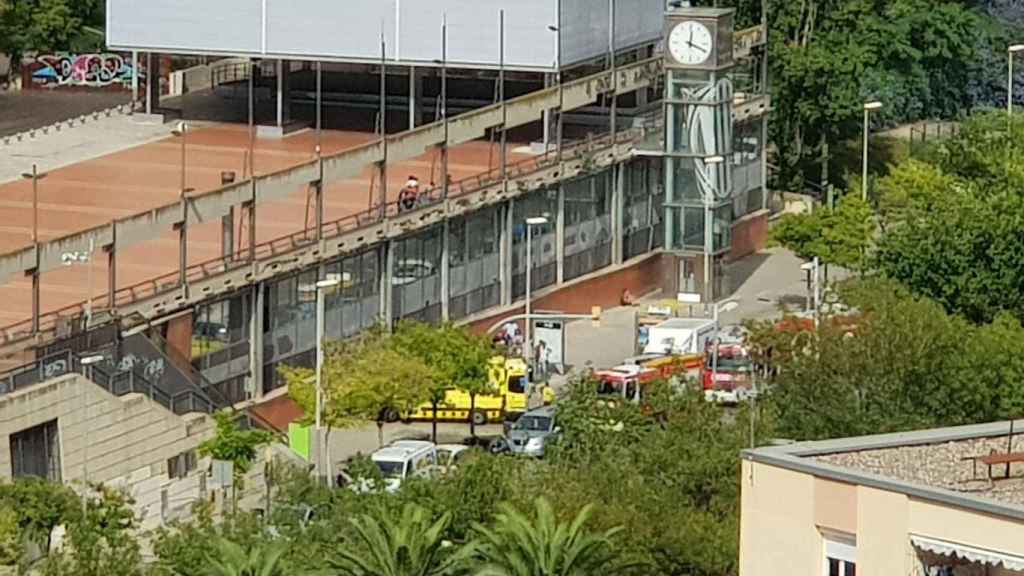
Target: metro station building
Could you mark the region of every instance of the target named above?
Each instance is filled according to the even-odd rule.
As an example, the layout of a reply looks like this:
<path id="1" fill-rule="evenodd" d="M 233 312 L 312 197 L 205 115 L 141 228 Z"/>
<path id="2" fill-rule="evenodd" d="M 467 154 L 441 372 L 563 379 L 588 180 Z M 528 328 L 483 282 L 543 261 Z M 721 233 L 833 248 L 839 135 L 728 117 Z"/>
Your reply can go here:
<path id="1" fill-rule="evenodd" d="M 348 338 L 369 327 L 408 318 L 466 323 L 482 328 L 523 308 L 528 265 L 535 308 L 576 313 L 619 304 L 623 291 L 700 294 L 703 300 L 728 291 L 721 264 L 758 250 L 766 239 L 768 203 L 764 146 L 769 105 L 765 82 L 764 29 L 759 22 L 735 23 L 731 11 L 683 8 L 666 13 L 665 0 L 376 0 L 372 2 L 257 0 L 108 0 L 107 44 L 114 50 L 137 53 L 150 78 L 160 77 L 161 54 L 204 56 L 209 64 L 175 74 L 181 113 L 208 108 L 211 101 L 246 128 L 252 143 L 315 134 L 308 161 L 282 169 L 266 169 L 255 154 L 246 155 L 246 168 L 211 190 L 184 191 L 180 200 L 0 256 L 0 282 L 31 276 L 34 306 L 23 322 L 0 329 L 0 345 L 5 355 L 41 366 L 1 380 L 18 389 L 42 380 L 42 366 L 51 355 L 110 349 L 114 366 L 124 343 L 139 337 L 183 369 L 154 376 L 153 387 L 175 388 L 174 379 L 189 378 L 218 405 L 259 398 L 284 385 L 276 370 L 282 364 L 312 366 L 315 356 L 317 280 L 337 278 L 340 286 L 326 294 L 326 338 Z M 50 272 L 62 267 L 61 254 L 90 248 L 106 257 L 104 289 L 92 301 L 52 311 L 38 305 Z M 159 278 L 127 282 L 117 274 L 119 257 L 173 231 L 180 239 L 180 255 Z M 688 19 L 714 30 L 714 58 L 690 66 L 665 51 L 665 33 Z M 288 235 L 269 235 L 259 229 L 276 203 L 291 197 L 306 198 L 306 215 Z M 434 188 L 430 200 L 408 209 L 395 203 L 399 189 L 410 173 Z M 219 257 L 198 262 L 187 254 L 196 238 L 217 238 Z M 338 130 L 361 133 L 359 144 L 329 152 L 319 142 Z M 155 83 L 139 103 L 139 113 L 167 114 Z M 346 184 L 361 177 L 371 182 L 361 192 Z M 525 219 L 545 215 L 548 223 L 528 228 Z"/>

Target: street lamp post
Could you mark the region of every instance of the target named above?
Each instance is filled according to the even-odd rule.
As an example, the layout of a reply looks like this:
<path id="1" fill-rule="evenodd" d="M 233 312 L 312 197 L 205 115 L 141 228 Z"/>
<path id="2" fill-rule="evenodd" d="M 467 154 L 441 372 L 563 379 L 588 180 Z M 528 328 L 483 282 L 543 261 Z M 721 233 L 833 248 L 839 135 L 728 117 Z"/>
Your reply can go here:
<path id="1" fill-rule="evenodd" d="M 85 411 L 84 420 L 82 428 L 83 432 L 83 454 L 82 459 L 83 481 L 86 485 L 88 482 L 88 453 L 89 439 L 88 435 L 91 424 L 88 420 L 89 419 L 88 408 L 89 403 L 87 400 L 83 402 L 83 410 Z M 91 355 L 80 359 L 80 363 L 82 367 L 82 376 L 87 379 L 92 379 L 92 366 L 97 363 L 106 359 L 101 355 Z M 82 383 L 82 390 L 86 390 L 86 384 Z M 83 498 L 83 505 L 86 503 Z"/>
<path id="2" fill-rule="evenodd" d="M 714 249 L 713 234 L 713 213 L 712 208 L 714 191 L 709 187 L 704 196 L 704 275 L 704 299 L 707 304 L 713 303 L 714 297 L 712 286 L 712 265 Z M 714 170 L 720 165 L 725 163 L 725 156 L 715 155 L 704 159 L 704 164 Z M 718 184 L 717 172 L 714 184 Z"/>
<path id="3" fill-rule="evenodd" d="M 863 159 L 862 182 L 862 198 L 866 203 L 868 195 L 868 165 L 869 127 L 870 113 L 881 109 L 884 105 L 879 101 L 866 102 L 863 106 L 864 115 L 863 126 Z"/>
<path id="4" fill-rule="evenodd" d="M 37 164 L 33 164 L 31 173 L 22 173 L 21 176 L 32 181 L 32 205 L 33 209 L 32 228 L 32 240 L 33 244 L 38 243 L 38 182 L 46 177 L 48 173 L 39 173 Z"/>
<path id="5" fill-rule="evenodd" d="M 534 226 L 541 226 L 547 224 L 549 220 L 547 216 L 539 216 L 535 217 L 530 217 L 525 220 L 526 226 L 526 280 L 525 293 L 525 328 L 524 332 L 525 336 L 523 348 L 523 356 L 529 368 L 533 349 L 532 342 L 531 294 L 532 286 L 531 270 L 532 268 L 532 231 Z M 529 370 L 527 370 L 527 390 L 530 384 Z"/>
<path id="6" fill-rule="evenodd" d="M 179 233 L 179 283 L 183 288 L 186 284 L 187 254 L 187 225 L 188 217 L 187 210 L 186 163 L 186 134 L 189 128 L 185 121 L 180 121 L 172 131 L 172 135 L 179 138 L 181 143 L 180 174 L 180 200 L 182 207 L 182 221 Z"/>
<path id="7" fill-rule="evenodd" d="M 1013 107 L 1013 87 L 1014 75 L 1013 70 L 1014 56 L 1018 53 L 1024 51 L 1024 44 L 1016 44 L 1008 47 L 1008 82 L 1007 89 L 1008 93 L 1007 102 L 1007 111 L 1008 115 L 1012 115 Z"/>
<path id="8" fill-rule="evenodd" d="M 315 283 L 317 301 L 316 302 L 316 404 L 315 425 L 317 437 L 317 454 L 314 462 L 317 476 L 326 476 L 323 457 L 326 453 L 325 443 L 321 433 L 322 425 L 323 401 L 323 390 L 322 375 L 324 360 L 323 342 L 324 336 L 325 311 L 324 294 L 325 290 L 338 286 L 341 278 L 335 277 L 326 278 Z"/>

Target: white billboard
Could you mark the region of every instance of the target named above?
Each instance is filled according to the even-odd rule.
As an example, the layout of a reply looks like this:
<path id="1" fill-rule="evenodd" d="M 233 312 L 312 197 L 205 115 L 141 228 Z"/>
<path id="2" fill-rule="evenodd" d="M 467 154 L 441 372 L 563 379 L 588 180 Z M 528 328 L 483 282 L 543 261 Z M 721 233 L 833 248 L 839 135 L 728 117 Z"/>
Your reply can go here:
<path id="1" fill-rule="evenodd" d="M 387 56 L 392 63 L 434 66 L 441 58 L 442 20 L 448 22 L 448 60 L 452 67 L 496 68 L 500 61 L 500 11 L 505 13 L 505 64 L 510 69 L 543 71 L 553 69 L 560 58 L 564 65 L 605 55 L 608 47 L 609 0 L 215 0 L 107 0 L 107 43 L 112 49 L 312 60 L 371 62 L 380 59 L 380 40 L 382 33 L 387 46 Z M 616 43 L 621 48 L 659 39 L 662 29 L 663 0 L 616 0 Z"/>

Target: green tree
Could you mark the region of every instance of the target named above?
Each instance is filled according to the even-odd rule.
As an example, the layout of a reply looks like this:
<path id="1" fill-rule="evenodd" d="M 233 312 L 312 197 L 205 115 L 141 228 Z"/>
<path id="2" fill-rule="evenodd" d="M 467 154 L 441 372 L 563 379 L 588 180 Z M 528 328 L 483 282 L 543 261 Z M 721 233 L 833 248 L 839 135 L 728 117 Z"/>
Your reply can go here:
<path id="1" fill-rule="evenodd" d="M 975 323 L 991 322 L 1003 310 L 1024 319 L 1024 267 L 1020 266 L 1019 255 L 1024 252 L 1024 164 L 1021 159 L 1024 146 L 1009 133 L 1024 133 L 1024 119 L 1016 118 L 1009 124 L 1005 114 L 981 114 L 965 122 L 959 135 L 936 146 L 923 162 L 909 161 L 898 166 L 880 182 L 881 235 L 879 239 L 874 266 L 884 275 L 901 282 L 916 293 L 936 300 L 949 312 L 963 315 Z"/>
<path id="2" fill-rule="evenodd" d="M 606 573 L 615 574 L 633 567 L 618 555 L 612 543 L 621 528 L 613 528 L 599 534 L 592 534 L 585 527 L 593 511 L 593 505 L 584 506 L 570 523 L 559 522 L 549 501 L 543 496 L 536 500 L 534 517 L 530 518 L 521 514 L 508 504 L 502 505 L 493 528 L 477 525 L 475 529 L 477 536 L 472 554 L 480 566 L 472 569 L 474 576 L 564 576 Z"/>
<path id="3" fill-rule="evenodd" d="M 15 2 L 0 2 L 0 51 L 10 55 L 15 66 L 27 51 L 45 52 L 69 50 L 75 47 L 98 47 L 102 45 L 102 40 L 85 41 L 83 36 L 95 36 L 83 30 L 84 26 L 102 27 L 104 20 L 103 12 L 104 4 L 99 0 L 19 0 Z"/>
<path id="4" fill-rule="evenodd" d="M 0 483 L 0 509 L 8 509 L 16 511 L 18 528 L 22 537 L 29 541 L 37 544 L 44 553 L 49 552 L 53 528 L 77 520 L 81 513 L 81 503 L 79 498 L 71 488 L 61 484 L 34 477 L 16 479 L 10 483 Z"/>
<path id="5" fill-rule="evenodd" d="M 452 544 L 443 538 L 450 522 L 450 514 L 444 514 L 434 522 L 426 510 L 409 502 L 402 508 L 400 514 L 393 514 L 382 508 L 377 509 L 376 514 L 364 514 L 350 519 L 351 538 L 345 541 L 329 560 L 335 574 L 339 576 L 439 576 L 456 573 L 470 550 L 466 548 L 452 550 Z"/>
<path id="6" fill-rule="evenodd" d="M 198 446 L 198 453 L 202 456 L 209 456 L 215 459 L 229 461 L 233 463 L 233 471 L 235 478 L 239 479 L 250 470 L 253 463 L 257 457 L 257 448 L 272 441 L 274 437 L 272 433 L 258 429 L 240 429 L 237 422 L 238 415 L 230 410 L 223 410 L 214 414 L 216 429 L 215 435 Z"/>
<path id="7" fill-rule="evenodd" d="M 360 422 L 373 421 L 378 425 L 378 443 L 383 446 L 383 426 L 385 422 L 394 421 L 403 413 L 412 411 L 429 400 L 436 381 L 435 371 L 417 356 L 397 347 L 390 334 L 378 327 L 348 341 L 333 343 L 328 347 L 322 370 L 323 408 L 323 422 L 329 429 L 350 427 Z M 280 370 L 288 383 L 290 396 L 304 409 L 307 423 L 315 415 L 316 407 L 315 370 L 285 367 Z"/>
<path id="8" fill-rule="evenodd" d="M 460 389 L 470 394 L 471 404 L 471 416 L 475 409 L 476 395 L 490 391 L 488 376 L 488 361 L 495 353 L 489 339 L 474 334 L 463 328 L 448 323 L 438 327 L 419 322 L 405 321 L 396 326 L 391 342 L 397 349 L 405 351 L 419 358 L 427 366 L 431 368 L 434 376 L 430 397 L 433 412 L 432 427 L 432 439 L 436 442 L 438 404 L 444 399 L 445 390 Z M 475 423 L 470 417 L 471 435 L 475 437 Z"/>
<path id="9" fill-rule="evenodd" d="M 43 561 L 39 570 L 43 576 L 142 576 L 143 570 L 140 547 L 135 535 L 137 526 L 131 509 L 132 501 L 122 492 L 101 486 L 94 486 L 95 493 L 85 497 L 83 513 L 67 524 L 67 537 L 65 550 L 49 556 Z"/>
<path id="10" fill-rule="evenodd" d="M 157 560 L 153 566 L 153 576 L 205 576 L 209 564 L 207 558 L 219 555 L 219 543 L 226 540 L 240 544 L 245 547 L 262 546 L 266 543 L 266 522 L 254 514 L 247 512 L 230 513 L 214 523 L 212 507 L 206 502 L 194 507 L 192 518 L 187 521 L 173 521 L 156 529 L 152 536 L 153 550 Z"/>
<path id="11" fill-rule="evenodd" d="M 280 541 L 265 545 L 251 545 L 247 548 L 229 540 L 221 538 L 216 543 L 216 552 L 206 557 L 207 567 L 204 573 L 209 576 L 299 576 L 294 572 L 285 570 L 282 559 L 288 544 Z"/>
<path id="12" fill-rule="evenodd" d="M 864 269 L 875 230 L 873 214 L 870 206 L 853 193 L 843 196 L 836 208 L 822 207 L 811 213 L 785 215 L 771 230 L 772 240 L 793 251 L 798 256 L 808 260 L 818 257 L 822 263 L 835 265 L 854 270 Z"/>
<path id="13" fill-rule="evenodd" d="M 799 440 L 820 439 L 981 422 L 1015 416 L 1013 411 L 1024 402 L 1022 363 L 1015 359 L 1024 352 L 1024 332 L 1018 322 L 1007 317 L 990 326 L 975 326 L 960 317 L 949 315 L 936 302 L 908 294 L 905 288 L 891 282 L 873 279 L 850 284 L 841 289 L 842 300 L 857 310 L 855 325 L 823 321 L 814 338 L 807 340 L 805 349 L 779 364 L 769 399 L 780 435 Z"/>

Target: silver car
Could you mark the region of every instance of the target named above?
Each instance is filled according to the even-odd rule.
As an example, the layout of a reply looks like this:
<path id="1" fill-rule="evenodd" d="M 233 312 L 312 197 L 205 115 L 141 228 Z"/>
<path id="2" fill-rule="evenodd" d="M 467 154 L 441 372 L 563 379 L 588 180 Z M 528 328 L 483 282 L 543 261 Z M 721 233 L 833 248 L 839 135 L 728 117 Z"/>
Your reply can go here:
<path id="1" fill-rule="evenodd" d="M 555 409 L 551 405 L 532 410 L 523 414 L 508 431 L 506 438 L 508 448 L 511 453 L 537 457 L 543 457 L 545 449 L 545 445 L 561 432 L 556 423 Z"/>

